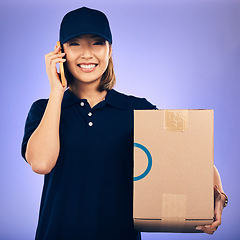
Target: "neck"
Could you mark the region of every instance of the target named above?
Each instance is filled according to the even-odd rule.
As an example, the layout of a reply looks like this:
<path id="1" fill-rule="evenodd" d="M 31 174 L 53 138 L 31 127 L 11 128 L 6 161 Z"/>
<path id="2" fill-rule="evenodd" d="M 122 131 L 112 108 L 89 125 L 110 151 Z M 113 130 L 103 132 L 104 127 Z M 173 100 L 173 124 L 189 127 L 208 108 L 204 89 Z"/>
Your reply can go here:
<path id="1" fill-rule="evenodd" d="M 69 87 L 70 91 L 76 96 L 81 99 L 87 99 L 88 102 L 92 109 L 96 104 L 97 104 L 102 101 L 105 97 L 107 93 L 107 91 L 105 90 L 101 92 L 98 89 L 99 83 L 94 86 L 91 84 L 73 84 L 73 85 Z"/>

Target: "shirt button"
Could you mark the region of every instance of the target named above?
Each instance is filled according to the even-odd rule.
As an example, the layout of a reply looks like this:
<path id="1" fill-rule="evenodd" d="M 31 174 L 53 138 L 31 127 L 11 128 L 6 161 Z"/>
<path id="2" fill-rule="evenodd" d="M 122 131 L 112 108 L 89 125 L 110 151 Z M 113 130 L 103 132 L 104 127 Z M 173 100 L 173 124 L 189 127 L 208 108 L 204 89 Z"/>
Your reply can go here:
<path id="1" fill-rule="evenodd" d="M 92 113 L 90 112 L 89 111 L 88 116 L 92 116 Z"/>
<path id="2" fill-rule="evenodd" d="M 88 124 L 90 127 L 93 126 L 93 122 L 89 122 Z"/>
<path id="3" fill-rule="evenodd" d="M 84 106 L 84 102 L 81 102 L 80 105 L 83 106 Z"/>

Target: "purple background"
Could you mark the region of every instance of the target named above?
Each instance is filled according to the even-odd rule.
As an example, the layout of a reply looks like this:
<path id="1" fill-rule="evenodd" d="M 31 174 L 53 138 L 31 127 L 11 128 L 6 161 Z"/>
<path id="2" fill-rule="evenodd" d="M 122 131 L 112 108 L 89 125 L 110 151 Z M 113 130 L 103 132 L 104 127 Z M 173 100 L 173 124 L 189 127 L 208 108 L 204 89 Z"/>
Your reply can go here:
<path id="1" fill-rule="evenodd" d="M 152 239 L 204 239 L 231 240 L 240 239 L 239 226 L 239 182 L 240 130 L 239 126 L 240 112 L 239 108 L 240 80 L 240 0 L 91 0 L 87 1 L 59 0 L 24 1 L 16 0 L 0 0 L 1 82 L 1 139 L 0 182 L 1 186 L 0 207 L 0 240 L 33 240 L 37 221 L 43 180 L 43 176 L 35 174 L 30 167 L 20 156 L 20 148 L 25 120 L 32 102 L 40 98 L 47 98 L 50 91 L 48 80 L 45 69 L 44 55 L 53 50 L 57 40 L 60 21 L 66 12 L 82 6 L 86 6 L 102 10 L 109 18 L 113 36 L 113 57 L 117 79 L 116 89 L 125 93 L 145 97 L 160 108 L 178 109 L 193 108 L 209 108 L 215 110 L 215 164 L 221 173 L 224 189 L 229 197 L 229 206 L 225 209 L 223 214 L 222 225 L 214 235 L 198 234 L 142 233 L 143 240 Z"/>

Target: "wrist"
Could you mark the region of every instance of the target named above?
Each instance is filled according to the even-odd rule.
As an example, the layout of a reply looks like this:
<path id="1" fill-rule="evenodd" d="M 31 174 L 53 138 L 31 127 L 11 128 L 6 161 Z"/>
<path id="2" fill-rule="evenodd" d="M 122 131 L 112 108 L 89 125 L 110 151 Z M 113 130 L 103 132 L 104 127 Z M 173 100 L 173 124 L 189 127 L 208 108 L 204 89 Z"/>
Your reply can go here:
<path id="1" fill-rule="evenodd" d="M 58 99 L 62 100 L 63 96 L 65 91 L 63 91 L 51 90 L 50 94 L 50 98 Z"/>
<path id="2" fill-rule="evenodd" d="M 226 207 L 228 203 L 228 199 L 227 195 L 223 192 L 219 192 L 221 193 L 221 199 L 223 203 L 223 208 L 225 208 Z"/>

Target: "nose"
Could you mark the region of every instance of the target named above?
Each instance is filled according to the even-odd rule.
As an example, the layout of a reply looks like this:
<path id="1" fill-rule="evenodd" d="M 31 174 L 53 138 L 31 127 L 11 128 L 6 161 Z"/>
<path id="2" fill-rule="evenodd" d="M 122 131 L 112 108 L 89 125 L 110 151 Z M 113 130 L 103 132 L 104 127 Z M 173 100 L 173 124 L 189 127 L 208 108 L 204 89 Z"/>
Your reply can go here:
<path id="1" fill-rule="evenodd" d="M 84 59 L 90 59 L 94 56 L 93 55 L 90 47 L 86 46 L 82 49 L 81 58 Z"/>

